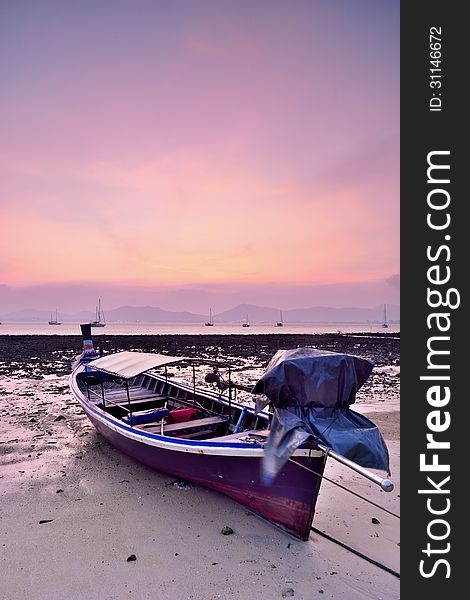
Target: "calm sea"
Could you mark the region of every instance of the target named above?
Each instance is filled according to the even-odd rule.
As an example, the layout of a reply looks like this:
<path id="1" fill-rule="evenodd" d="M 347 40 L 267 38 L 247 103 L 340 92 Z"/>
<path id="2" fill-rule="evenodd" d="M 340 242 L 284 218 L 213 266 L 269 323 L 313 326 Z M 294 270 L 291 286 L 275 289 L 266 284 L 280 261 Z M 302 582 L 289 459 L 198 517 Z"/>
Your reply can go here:
<path id="1" fill-rule="evenodd" d="M 196 323 L 137 323 L 109 323 L 104 327 L 93 328 L 92 332 L 96 335 L 100 334 L 111 335 L 156 335 L 160 334 L 169 335 L 199 335 L 203 334 L 220 335 L 242 334 L 246 335 L 261 334 L 303 334 L 342 333 L 356 333 L 361 332 L 372 333 L 399 333 L 400 329 L 399 324 L 392 324 L 387 328 L 383 328 L 381 324 L 373 323 L 285 323 L 281 328 L 269 323 L 253 323 L 248 327 L 243 327 L 241 323 L 216 323 L 211 327 Z M 80 335 L 79 323 L 66 322 L 60 325 L 49 325 L 45 323 L 26 323 L 4 322 L 0 325 L 0 335 Z"/>

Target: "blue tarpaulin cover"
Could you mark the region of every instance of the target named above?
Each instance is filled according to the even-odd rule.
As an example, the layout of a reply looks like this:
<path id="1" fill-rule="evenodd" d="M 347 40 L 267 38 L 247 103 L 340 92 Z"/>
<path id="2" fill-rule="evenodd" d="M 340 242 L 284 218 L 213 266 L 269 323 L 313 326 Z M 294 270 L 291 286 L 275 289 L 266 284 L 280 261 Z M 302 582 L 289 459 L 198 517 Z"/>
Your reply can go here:
<path id="1" fill-rule="evenodd" d="M 356 394 L 372 372 L 373 363 L 366 358 L 309 348 L 301 348 L 290 350 L 280 350 L 273 356 L 264 374 L 251 391 L 256 394 L 263 394 L 267 397 L 257 401 L 257 411 L 261 410 L 271 402 L 273 416 L 263 462 L 263 474 L 266 482 L 271 482 L 288 459 L 298 447 L 310 439 L 320 442 L 336 452 L 364 467 L 389 471 L 389 454 L 379 429 L 370 420 L 349 408 L 355 401 Z"/>

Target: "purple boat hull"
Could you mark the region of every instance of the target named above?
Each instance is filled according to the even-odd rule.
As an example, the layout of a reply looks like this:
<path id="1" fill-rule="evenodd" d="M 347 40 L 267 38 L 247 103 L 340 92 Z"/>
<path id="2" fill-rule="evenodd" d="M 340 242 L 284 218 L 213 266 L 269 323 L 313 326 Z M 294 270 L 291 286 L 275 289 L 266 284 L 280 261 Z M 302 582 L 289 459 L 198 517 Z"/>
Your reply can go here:
<path id="1" fill-rule="evenodd" d="M 271 485 L 266 485 L 262 482 L 261 469 L 263 454 L 262 444 L 250 444 L 208 440 L 199 442 L 184 440 L 148 433 L 117 421 L 87 399 L 73 382 L 72 374 L 71 390 L 82 405 L 88 417 L 95 427 L 113 446 L 134 459 L 156 470 L 178 478 L 185 479 L 226 495 L 283 530 L 302 540 L 308 540 L 326 459 L 325 455 L 317 451 L 298 450 L 285 465 Z"/>

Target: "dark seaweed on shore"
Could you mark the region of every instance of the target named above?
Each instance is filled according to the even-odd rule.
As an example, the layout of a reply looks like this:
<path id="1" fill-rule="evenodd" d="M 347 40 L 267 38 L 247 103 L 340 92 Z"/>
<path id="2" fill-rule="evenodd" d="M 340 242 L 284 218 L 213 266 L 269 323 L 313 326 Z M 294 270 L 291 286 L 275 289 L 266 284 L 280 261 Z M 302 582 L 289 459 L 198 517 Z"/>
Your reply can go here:
<path id="1" fill-rule="evenodd" d="M 380 333 L 376 334 L 359 333 L 355 334 L 272 334 L 236 335 L 94 335 L 94 344 L 97 349 L 101 345 L 105 351 L 136 350 L 195 358 L 230 359 L 240 366 L 247 365 L 264 367 L 277 350 L 304 347 L 310 347 L 362 356 L 371 360 L 376 366 L 399 365 L 400 355 L 400 335 L 395 333 Z M 59 335 L 0 335 L 0 366 L 1 374 L 41 379 L 44 375 L 51 374 L 62 376 L 70 372 L 72 362 L 80 354 L 82 347 L 81 336 Z"/>

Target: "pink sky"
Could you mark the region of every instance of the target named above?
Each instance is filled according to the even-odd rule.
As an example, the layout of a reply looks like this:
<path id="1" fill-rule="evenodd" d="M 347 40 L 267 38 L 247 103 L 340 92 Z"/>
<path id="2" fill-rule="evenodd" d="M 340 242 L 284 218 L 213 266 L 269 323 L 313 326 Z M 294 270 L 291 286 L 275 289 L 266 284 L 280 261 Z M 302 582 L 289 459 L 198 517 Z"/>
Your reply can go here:
<path id="1" fill-rule="evenodd" d="M 199 285 L 246 289 L 264 284 L 295 290 L 297 286 L 385 282 L 399 274 L 399 2 L 359 1 L 218 1 L 136 1 L 60 3 L 46 1 L 2 4 L 0 23 L 0 59 L 2 74 L 0 105 L 0 222 L 0 284 L 12 288 L 81 282 L 110 290 L 127 284 L 171 288 Z M 295 296 L 286 301 L 295 307 Z"/>

